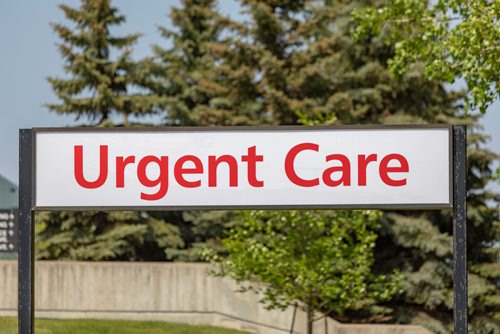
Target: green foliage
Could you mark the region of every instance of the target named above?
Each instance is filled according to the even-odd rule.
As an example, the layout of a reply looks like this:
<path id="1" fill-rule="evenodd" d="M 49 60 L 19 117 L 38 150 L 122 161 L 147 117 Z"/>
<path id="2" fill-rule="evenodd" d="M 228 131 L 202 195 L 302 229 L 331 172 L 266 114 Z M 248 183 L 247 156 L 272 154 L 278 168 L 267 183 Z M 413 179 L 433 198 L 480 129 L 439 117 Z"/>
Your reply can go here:
<path id="1" fill-rule="evenodd" d="M 366 41 L 372 36 L 383 35 L 391 43 L 395 43 L 395 55 L 389 61 L 389 68 L 397 75 L 401 75 L 408 69 L 408 65 L 423 62 L 425 66 L 425 74 L 432 79 L 437 79 L 452 83 L 458 78 L 463 78 L 467 84 L 469 94 L 466 98 L 466 110 L 477 108 L 483 113 L 491 103 L 500 96 L 500 38 L 500 3 L 496 1 L 440 0 L 436 1 L 422 0 L 396 0 L 384 3 L 379 7 L 367 7 L 353 13 L 358 26 L 353 30 L 356 38 Z"/>
<path id="2" fill-rule="evenodd" d="M 449 10 L 438 8 L 456 1 L 431 2 L 399 0 L 390 3 L 396 8 L 358 10 L 357 40 L 351 36 L 353 10 L 385 3 L 378 1 L 317 1 L 241 0 L 246 23 L 235 22 L 218 14 L 215 0 L 185 0 L 172 12 L 173 30 L 160 29 L 163 36 L 172 40 L 173 48 L 154 47 L 154 57 L 126 67 L 127 90 L 112 90 L 126 100 L 135 85 L 147 87 L 151 92 L 144 105 L 162 107 L 167 125 L 338 124 L 468 124 L 468 223 L 469 297 L 471 333 L 499 333 L 495 322 L 500 320 L 498 253 L 500 223 L 498 215 L 499 195 L 487 189 L 489 182 L 498 182 L 500 172 L 492 170 L 497 154 L 484 149 L 484 144 L 488 139 L 477 125 L 480 117 L 472 114 L 463 115 L 463 109 L 474 105 L 483 109 L 498 93 L 498 38 L 491 34 L 498 26 L 498 9 L 497 2 L 464 1 Z M 332 315 L 347 321 L 383 321 L 420 324 L 444 334 L 451 330 L 452 314 L 452 222 L 450 210 L 437 211 L 401 211 L 382 215 L 374 250 L 373 272 L 390 275 L 395 268 L 403 274 L 402 291 L 386 302 L 364 296 L 340 317 L 341 306 Z M 38 226 L 41 243 L 40 258 L 83 258 L 155 260 L 200 260 L 199 250 L 210 245 L 220 256 L 225 251 L 219 240 L 240 223 L 230 212 L 155 212 L 126 217 L 111 216 L 107 213 L 72 214 L 52 213 Z M 79 109 L 79 98 L 94 88 L 77 89 L 80 81 L 90 76 L 101 63 L 113 64 L 119 60 L 96 60 L 90 48 L 81 47 L 73 37 L 89 30 L 84 20 L 74 20 L 76 28 L 65 40 L 60 50 L 83 51 L 75 61 L 65 58 L 69 72 L 78 82 L 66 81 L 60 112 L 70 111 L 82 115 L 91 110 L 108 125 L 96 102 L 90 109 Z M 462 75 L 469 86 L 479 88 L 478 95 L 470 94 L 464 106 L 464 93 L 447 91 L 442 83 Z M 98 100 L 107 103 L 103 110 L 128 113 L 107 97 Z M 275 221 L 274 213 L 255 213 L 262 222 Z M 104 82 L 114 82 L 114 72 L 106 70 L 94 77 L 109 76 Z M 451 14 L 469 18 L 449 24 Z M 350 299 L 348 295 L 334 299 L 340 305 Z M 92 106 L 86 99 L 81 99 L 81 106 Z M 326 289 L 322 294 L 330 297 L 334 291 Z M 131 44 L 127 44 L 122 53 L 130 52 Z M 65 226 L 73 226 L 74 233 L 68 233 Z M 139 108 L 129 109 L 141 113 L 148 110 Z M 287 302 L 276 297 L 276 302 Z"/>
<path id="3" fill-rule="evenodd" d="M 209 248 L 220 254 L 224 249 L 220 241 L 227 233 L 231 229 L 239 225 L 239 221 L 236 218 L 236 213 L 232 211 L 187 211 L 182 213 L 182 224 L 186 233 L 183 234 L 183 239 L 185 243 L 185 247 L 174 252 L 172 258 L 176 261 L 204 261 L 202 256 L 204 249 Z"/>
<path id="4" fill-rule="evenodd" d="M 144 72 L 131 58 L 132 47 L 139 37 L 138 33 L 122 37 L 111 36 L 110 29 L 125 22 L 125 17 L 118 14 L 118 10 L 112 6 L 110 0 L 81 0 L 79 8 L 72 8 L 64 4 L 59 6 L 67 18 L 73 23 L 73 27 L 68 27 L 61 24 L 52 24 L 53 29 L 62 40 L 59 50 L 65 62 L 64 69 L 70 78 L 48 78 L 53 90 L 61 100 L 61 104 L 47 104 L 48 109 L 64 114 L 75 114 L 78 118 L 84 116 L 92 121 L 98 120 L 100 127 L 113 127 L 113 123 L 109 117 L 113 112 L 123 115 L 123 125 L 128 125 L 127 119 L 129 114 L 141 115 L 152 112 L 157 102 L 150 96 L 141 94 L 139 88 L 144 79 Z M 159 260 L 172 259 L 174 250 L 185 247 L 174 215 L 160 217 L 143 212 L 90 212 L 37 212 L 36 236 L 38 240 L 36 252 L 36 257 L 40 259 L 104 260 Z"/>
<path id="5" fill-rule="evenodd" d="M 386 214 L 382 222 L 382 226 L 376 252 L 377 261 L 376 268 L 383 271 L 388 269 L 399 268 L 404 276 L 403 285 L 404 292 L 391 302 L 394 312 L 395 319 L 405 322 L 410 321 L 427 327 L 437 333 L 449 333 L 452 327 L 453 285 L 452 258 L 452 219 L 450 210 L 438 212 L 400 212 Z M 498 333 L 497 319 L 500 313 L 500 305 L 495 297 L 498 293 L 499 267 L 497 261 L 499 252 L 498 243 L 500 236 L 498 209 L 500 196 L 486 189 L 486 185 L 494 177 L 492 166 L 498 156 L 484 149 L 483 144 L 486 139 L 475 125 L 475 119 L 461 119 L 470 124 L 468 138 L 468 222 L 467 239 L 469 270 L 469 307 L 470 333 Z M 424 317 L 416 309 L 424 311 L 428 316 Z M 411 304 L 413 311 L 407 309 Z"/>
<path id="6" fill-rule="evenodd" d="M 73 26 L 69 27 L 58 23 L 52 24 L 53 29 L 62 41 L 58 46 L 61 55 L 65 62 L 64 70 L 69 76 L 65 78 L 48 77 L 53 90 L 60 100 L 61 104 L 46 104 L 49 109 L 61 114 L 74 114 L 78 118 L 85 116 L 93 121 L 106 122 L 112 113 L 122 114 L 124 124 L 127 124 L 127 116 L 131 114 L 140 115 L 153 112 L 154 106 L 150 97 L 139 93 L 139 84 L 143 79 L 137 65 L 131 58 L 132 46 L 140 36 L 136 34 L 120 37 L 110 35 L 110 28 L 125 22 L 125 17 L 118 14 L 118 10 L 111 6 L 111 0 L 81 0 L 80 8 L 75 8 L 62 4 L 58 7 L 64 12 L 67 19 L 73 22 Z M 116 57 L 111 56 L 116 52 Z"/>
<path id="7" fill-rule="evenodd" d="M 208 256 L 217 266 L 216 274 L 231 277 L 242 284 L 242 290 L 263 291 L 262 301 L 269 308 L 285 308 L 298 300 L 302 302 L 309 314 L 315 311 L 322 311 L 328 313 L 343 314 L 346 309 L 358 309 L 382 300 L 387 300 L 398 290 L 398 276 L 375 275 L 371 270 L 374 261 L 373 250 L 375 246 L 377 221 L 380 213 L 373 211 L 255 211 L 242 213 L 243 224 L 230 231 L 223 244 L 228 256 L 221 256 L 212 254 Z"/>
<path id="8" fill-rule="evenodd" d="M 315 43 L 321 33 L 320 31 L 326 24 L 322 11 L 324 7 L 308 1 L 266 1 L 248 0 L 241 2 L 243 12 L 246 16 L 245 23 L 233 22 L 228 26 L 228 37 L 224 43 L 219 43 L 215 49 L 221 60 L 220 70 L 227 81 L 227 94 L 230 98 L 230 108 L 235 111 L 239 111 L 251 116 L 254 122 L 268 124 L 297 124 L 298 119 L 297 113 L 322 115 L 331 114 L 332 109 L 338 107 L 330 97 L 332 87 L 330 74 L 337 68 L 336 59 L 328 57 L 327 53 L 331 52 L 327 41 Z M 316 20 L 315 15 L 322 16 Z"/>
<path id="9" fill-rule="evenodd" d="M 217 12 L 214 0 L 181 0 L 181 7 L 173 7 L 170 16 L 174 29 L 170 30 L 163 27 L 158 28 L 162 37 L 172 42 L 172 47 L 166 49 L 158 45 L 153 46 L 154 57 L 143 61 L 143 68 L 150 75 L 145 83 L 158 98 L 159 103 L 165 112 L 167 125 L 235 125 L 248 123 L 248 119 L 239 112 L 232 111 L 227 108 L 232 104 L 227 95 L 227 89 L 224 85 L 225 79 L 220 70 L 218 64 L 219 59 L 214 51 L 213 46 L 223 42 L 222 34 L 225 28 L 226 19 Z"/>
<path id="10" fill-rule="evenodd" d="M 428 80 L 423 74 L 423 68 L 416 66 L 397 79 L 387 68 L 387 60 L 393 56 L 393 46 L 385 44 L 382 39 L 374 39 L 367 42 L 355 41 L 350 37 L 351 11 L 362 6 L 357 2 L 347 2 L 328 1 L 324 3 L 309 1 L 286 2 L 276 1 L 242 1 L 242 7 L 248 18 L 244 24 L 234 23 L 228 28 L 230 32 L 226 42 L 217 46 L 221 61 L 220 67 L 229 81 L 228 94 L 234 97 L 232 109 L 242 110 L 251 105 L 265 123 L 280 124 L 304 124 L 303 120 L 307 119 L 309 123 L 347 124 L 358 123 L 407 123 L 446 122 L 449 115 L 454 115 L 456 98 L 446 92 L 440 82 Z"/>
<path id="11" fill-rule="evenodd" d="M 499 195 L 487 189 L 487 185 L 496 178 L 492 168 L 499 155 L 484 149 L 484 143 L 488 140 L 478 125 L 479 116 L 470 114 L 463 116 L 461 100 L 464 94 L 445 91 L 442 81 L 431 79 L 426 75 L 424 66 L 417 64 L 411 66 L 399 76 L 394 76 L 386 62 L 394 56 L 395 45 L 384 41 L 384 37 L 375 37 L 363 40 L 354 40 L 349 32 L 351 25 L 349 17 L 352 10 L 359 7 L 353 2 L 348 5 L 333 1 L 312 11 L 310 19 L 318 31 L 305 50 L 315 56 L 308 59 L 309 74 L 314 70 L 323 75 L 323 94 L 334 102 L 329 110 L 330 116 L 302 111 L 298 115 L 310 125 L 320 124 L 336 118 L 336 124 L 420 124 L 433 123 L 468 124 L 468 258 L 472 271 L 470 275 L 469 296 L 471 332 L 481 333 L 483 328 L 493 328 L 499 313 L 500 305 L 495 303 L 495 292 L 492 287 L 498 286 L 498 277 L 493 277 L 492 267 L 498 259 L 499 221 L 498 213 Z M 451 329 L 452 317 L 452 226 L 451 211 L 445 210 L 441 212 L 398 212 L 384 215 L 375 250 L 375 272 L 389 272 L 398 268 L 403 275 L 403 292 L 380 306 L 393 310 L 382 316 L 376 316 L 380 309 L 370 308 L 354 312 L 347 312 L 343 320 L 410 322 L 427 326 L 438 332 L 446 333 Z M 326 68 L 320 67 L 328 59 L 334 60 L 336 64 Z M 333 17 L 329 25 L 323 26 L 318 23 Z"/>
<path id="12" fill-rule="evenodd" d="M 184 243 L 181 237 L 179 229 L 175 225 L 164 220 L 153 217 L 144 212 L 130 211 L 113 211 L 109 212 L 89 211 L 82 212 L 37 212 L 36 219 L 36 236 L 37 240 L 36 259 L 96 260 L 164 260 L 172 257 L 176 249 L 184 247 Z"/>
<path id="13" fill-rule="evenodd" d="M 470 115 L 463 117 L 462 106 L 463 93 L 448 92 L 439 77 L 430 80 L 425 67 L 418 62 L 396 76 L 386 64 L 395 54 L 396 46 L 382 36 L 363 40 L 354 40 L 351 35 L 352 11 L 365 3 L 327 1 L 323 4 L 316 2 L 295 2 L 291 8 L 286 2 L 270 2 L 244 1 L 243 5 L 249 15 L 246 25 L 238 31 L 240 38 L 236 39 L 223 58 L 234 70 L 244 68 L 254 74 L 251 81 L 255 98 L 262 106 L 263 114 L 270 115 L 275 123 L 299 122 L 306 125 L 329 124 L 422 124 L 430 123 L 467 124 L 469 147 L 468 244 L 470 264 L 490 266 L 498 256 L 495 240 L 499 240 L 498 195 L 486 189 L 487 184 L 493 180 L 494 175 L 491 169 L 498 155 L 483 148 L 488 139 L 477 125 L 479 117 Z M 451 266 L 452 248 L 451 237 L 452 233 L 451 212 L 447 210 L 441 212 L 401 212 L 384 216 L 375 251 L 376 256 L 375 271 L 389 273 L 396 268 L 404 274 L 403 292 L 381 306 L 391 311 L 381 317 L 382 321 L 411 322 L 429 326 L 431 322 L 436 330 L 449 331 L 452 318 L 452 275 Z M 473 273 L 470 279 L 471 331 L 479 331 L 493 325 L 500 305 L 486 304 L 485 300 L 494 301 L 492 288 L 499 279 L 486 276 Z M 361 311 L 347 312 L 344 319 L 363 321 L 378 319 L 373 312 L 381 312 L 380 308 L 371 307 Z M 279 101 L 272 98 L 270 94 L 279 95 Z M 279 53 L 281 45 L 286 51 Z M 290 19 L 281 20 L 281 15 Z M 359 317 L 366 312 L 366 318 Z M 263 63 L 267 59 L 276 60 Z"/>

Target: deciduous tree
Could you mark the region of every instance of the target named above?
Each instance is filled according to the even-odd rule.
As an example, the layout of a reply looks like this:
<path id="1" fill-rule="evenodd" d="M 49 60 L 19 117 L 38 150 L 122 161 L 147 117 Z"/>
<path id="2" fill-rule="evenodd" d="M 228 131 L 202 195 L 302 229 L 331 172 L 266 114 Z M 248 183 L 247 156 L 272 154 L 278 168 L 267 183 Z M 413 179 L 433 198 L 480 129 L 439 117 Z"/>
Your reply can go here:
<path id="1" fill-rule="evenodd" d="M 408 66 L 420 62 L 424 63 L 426 77 L 451 83 L 460 78 L 466 81 L 468 94 L 465 98 L 465 111 L 476 108 L 484 112 L 491 103 L 500 96 L 500 27 L 500 3 L 496 1 L 440 0 L 436 1 L 422 0 L 395 0 L 381 3 L 379 7 L 370 6 L 354 12 L 354 17 L 358 25 L 354 30 L 355 36 L 365 41 L 367 37 L 381 35 L 395 45 L 395 54 L 388 60 L 389 67 L 394 74 L 401 75 L 408 70 Z"/>
<path id="2" fill-rule="evenodd" d="M 229 236 L 222 241 L 228 256 L 211 256 L 216 266 L 215 274 L 231 277 L 241 284 L 243 291 L 252 290 L 263 293 L 262 301 L 269 308 L 286 308 L 297 301 L 301 302 L 307 313 L 307 333 L 312 334 L 314 313 L 318 311 L 330 314 L 343 314 L 346 309 L 355 309 L 389 299 L 398 289 L 398 276 L 375 275 L 371 270 L 374 261 L 373 250 L 377 236 L 376 231 L 378 212 L 369 211 L 255 211 L 242 213 L 243 224 L 229 232 Z"/>

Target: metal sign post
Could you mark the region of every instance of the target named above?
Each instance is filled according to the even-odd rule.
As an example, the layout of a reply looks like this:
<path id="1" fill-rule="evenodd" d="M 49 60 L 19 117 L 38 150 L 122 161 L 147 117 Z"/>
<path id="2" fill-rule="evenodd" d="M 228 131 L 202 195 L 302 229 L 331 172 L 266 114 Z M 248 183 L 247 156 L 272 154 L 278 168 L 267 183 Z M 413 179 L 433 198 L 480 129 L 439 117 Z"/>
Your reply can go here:
<path id="1" fill-rule="evenodd" d="M 33 144 L 32 131 L 29 129 L 21 129 L 19 139 L 20 150 L 19 155 L 19 223 L 18 280 L 18 334 L 34 334 L 34 231 L 34 215 L 32 199 L 33 187 Z"/>
<path id="2" fill-rule="evenodd" d="M 454 306 L 453 310 L 454 324 L 454 333 L 458 333 L 463 334 L 467 333 L 467 311 L 468 307 L 467 290 L 467 250 L 466 227 L 466 180 L 467 168 L 466 149 L 467 145 L 466 140 L 466 126 L 453 126 L 453 168 L 454 187 L 453 204 L 453 251 L 454 259 L 453 263 L 454 269 L 453 287 L 454 289 Z"/>
<path id="3" fill-rule="evenodd" d="M 19 334 L 34 334 L 34 211 L 39 210 L 139 210 L 143 209 L 164 210 L 195 209 L 273 209 L 312 208 L 349 209 L 353 208 L 376 209 L 444 209 L 453 207 L 454 334 L 467 334 L 466 191 L 466 126 L 429 125 L 425 126 L 307 127 L 262 127 L 143 129 L 21 129 L 19 140 L 20 147 L 19 218 L 19 267 L 18 304 Z M 207 156 L 206 146 L 234 162 L 235 175 L 240 162 L 245 169 L 248 182 L 236 196 L 227 196 L 227 185 L 217 188 L 216 175 L 207 188 L 203 163 L 208 162 L 208 170 L 217 168 L 216 155 Z M 324 163 L 324 157 L 306 155 L 320 152 L 314 141 L 327 147 L 334 142 L 330 149 L 340 150 L 326 157 L 327 161 L 343 158 L 342 166 L 348 170 L 344 186 L 351 186 L 349 156 L 363 168 L 364 172 L 357 171 L 355 197 L 339 187 L 339 180 L 332 179 L 332 171 L 325 170 L 322 180 L 324 184 L 318 185 L 321 176 L 306 174 L 312 170 L 316 171 L 317 163 Z M 149 180 L 145 169 L 151 161 L 159 168 L 161 177 L 169 178 L 168 170 L 161 172 L 163 161 L 168 162 L 168 153 L 180 161 L 173 169 L 178 187 L 172 189 L 172 197 L 165 198 L 167 187 L 161 195 L 158 190 L 140 188 L 154 183 L 155 186 L 168 179 Z M 87 180 L 83 174 L 83 142 L 100 149 L 100 159 L 89 160 L 100 168 L 98 179 Z M 116 185 L 100 188 L 106 181 L 108 173 L 108 144 L 116 159 Z M 381 176 L 379 181 L 367 185 L 367 166 L 370 161 L 377 161 L 377 151 L 380 159 L 378 173 L 372 173 L 370 179 Z M 128 173 L 127 184 L 133 192 L 123 192 L 118 201 L 113 194 L 116 188 L 125 189 L 125 167 L 129 162 L 138 174 Z M 276 189 L 267 193 L 263 185 L 267 176 L 279 190 L 286 189 L 284 196 L 276 196 Z M 196 164 L 196 169 L 184 167 L 183 159 Z M 192 187 L 199 188 L 196 197 L 186 195 Z M 190 152 L 175 152 L 174 142 Z M 406 176 L 414 178 L 407 188 L 393 188 L 407 184 Z M 339 137 L 351 145 L 344 151 Z M 255 172 L 264 160 L 267 168 Z M 150 155 L 156 149 L 162 158 Z M 231 182 L 237 187 L 238 176 Z M 430 195 L 428 188 L 438 189 Z M 197 180 L 183 178 L 194 175 Z M 64 132 L 64 141 L 57 136 Z M 302 138 L 302 144 L 296 143 L 298 137 Z M 229 155 L 239 153 L 237 159 Z M 213 148 L 227 149 L 228 153 Z M 416 163 L 409 167 L 409 160 Z M 367 155 L 371 147 L 373 154 Z M 260 188 L 267 197 L 261 195 Z M 391 161 L 399 163 L 389 165 Z"/>

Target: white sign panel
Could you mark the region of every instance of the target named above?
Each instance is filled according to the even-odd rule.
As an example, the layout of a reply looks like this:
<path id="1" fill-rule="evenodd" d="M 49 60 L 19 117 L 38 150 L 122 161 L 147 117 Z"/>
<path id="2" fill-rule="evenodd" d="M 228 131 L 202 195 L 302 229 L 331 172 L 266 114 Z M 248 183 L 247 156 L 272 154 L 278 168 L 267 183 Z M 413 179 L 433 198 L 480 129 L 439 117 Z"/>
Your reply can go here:
<path id="1" fill-rule="evenodd" d="M 93 129 L 37 129 L 35 151 L 35 208 L 109 208 L 146 207 L 169 208 L 209 208 L 294 207 L 429 208 L 450 207 L 450 156 L 451 152 L 450 127 L 429 127 L 329 128 L 215 128 L 115 130 Z"/>

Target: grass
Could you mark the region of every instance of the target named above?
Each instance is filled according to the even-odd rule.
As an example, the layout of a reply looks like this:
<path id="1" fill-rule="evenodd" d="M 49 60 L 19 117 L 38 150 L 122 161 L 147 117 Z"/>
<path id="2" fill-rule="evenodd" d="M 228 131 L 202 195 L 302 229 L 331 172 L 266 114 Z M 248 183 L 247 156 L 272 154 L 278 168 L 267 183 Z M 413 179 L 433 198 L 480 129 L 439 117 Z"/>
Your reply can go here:
<path id="1" fill-rule="evenodd" d="M 198 326 L 156 321 L 97 320 L 89 319 L 68 320 L 52 319 L 36 319 L 35 324 L 35 330 L 36 334 L 86 334 L 90 333 L 103 334 L 200 334 L 243 334 L 248 332 L 203 325 Z M 17 334 L 17 318 L 0 317 L 0 334 Z"/>

